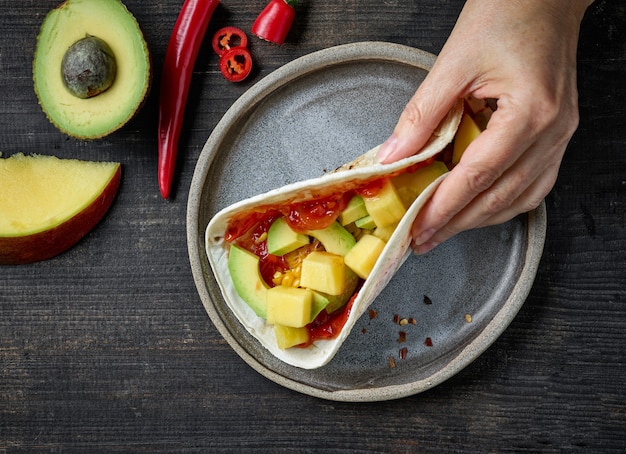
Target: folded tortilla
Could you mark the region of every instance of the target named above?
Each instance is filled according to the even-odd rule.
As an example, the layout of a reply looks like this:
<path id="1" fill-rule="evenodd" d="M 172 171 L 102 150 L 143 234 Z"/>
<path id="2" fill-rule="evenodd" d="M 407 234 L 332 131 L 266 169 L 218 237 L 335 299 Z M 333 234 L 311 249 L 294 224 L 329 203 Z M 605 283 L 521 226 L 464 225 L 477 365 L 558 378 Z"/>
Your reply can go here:
<path id="1" fill-rule="evenodd" d="M 381 164 L 376 161 L 376 155 L 380 147 L 376 147 L 332 172 L 316 178 L 290 184 L 241 201 L 223 209 L 212 218 L 206 229 L 206 251 L 211 266 L 226 303 L 240 323 L 268 350 L 281 361 L 300 368 L 309 369 L 318 368 L 328 363 L 334 356 L 359 318 L 373 302 L 408 256 L 410 251 L 411 227 L 419 211 L 431 196 L 445 175 L 437 179 L 422 192 L 407 210 L 358 293 L 347 321 L 338 336 L 329 340 L 317 340 L 310 347 L 281 349 L 277 345 L 273 327 L 255 313 L 246 302 L 242 300 L 235 289 L 228 268 L 229 243 L 225 241 L 224 236 L 231 221 L 242 214 L 277 205 L 297 203 L 322 197 L 336 192 L 336 188 L 370 180 L 392 174 L 430 159 L 443 150 L 453 140 L 463 114 L 463 102 L 459 101 L 448 114 L 419 153 L 391 164 Z"/>

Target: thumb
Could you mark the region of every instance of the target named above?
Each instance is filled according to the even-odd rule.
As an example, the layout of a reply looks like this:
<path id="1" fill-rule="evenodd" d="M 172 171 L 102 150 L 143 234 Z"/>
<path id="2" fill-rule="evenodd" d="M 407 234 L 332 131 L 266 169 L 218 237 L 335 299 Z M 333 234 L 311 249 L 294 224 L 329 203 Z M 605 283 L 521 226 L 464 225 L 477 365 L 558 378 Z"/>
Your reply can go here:
<path id="1" fill-rule="evenodd" d="M 426 143 L 448 112 L 462 95 L 464 90 L 463 81 L 452 76 L 458 70 L 446 69 L 442 65 L 438 64 L 438 60 L 407 104 L 401 114 L 392 134 L 383 144 L 377 154 L 378 161 L 382 163 L 390 163 L 417 153 Z"/>

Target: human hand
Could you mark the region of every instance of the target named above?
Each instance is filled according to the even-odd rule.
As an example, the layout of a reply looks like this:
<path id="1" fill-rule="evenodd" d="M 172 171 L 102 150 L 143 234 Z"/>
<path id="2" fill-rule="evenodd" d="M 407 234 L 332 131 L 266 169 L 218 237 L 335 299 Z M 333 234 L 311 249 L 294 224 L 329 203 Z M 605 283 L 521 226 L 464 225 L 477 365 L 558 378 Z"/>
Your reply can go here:
<path id="1" fill-rule="evenodd" d="M 498 105 L 485 130 L 467 148 L 460 161 L 443 181 L 415 220 L 412 230 L 414 251 L 424 253 L 461 231 L 501 223 L 537 207 L 554 185 L 565 149 L 578 124 L 578 108 L 576 78 L 576 55 L 579 26 L 590 0 L 528 0 L 524 1 L 468 0 L 451 34 L 432 69 L 405 108 L 392 134 L 379 151 L 378 160 L 383 163 L 393 162 L 416 153 L 425 143 L 439 123 L 458 99 L 470 95 L 479 99 L 496 98 Z"/>

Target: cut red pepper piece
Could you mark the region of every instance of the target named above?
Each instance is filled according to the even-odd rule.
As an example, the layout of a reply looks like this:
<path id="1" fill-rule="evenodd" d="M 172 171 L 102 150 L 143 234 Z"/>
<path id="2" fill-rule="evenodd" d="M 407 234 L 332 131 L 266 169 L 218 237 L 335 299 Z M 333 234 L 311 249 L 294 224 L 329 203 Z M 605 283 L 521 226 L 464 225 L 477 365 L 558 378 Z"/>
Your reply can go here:
<path id="1" fill-rule="evenodd" d="M 246 48 L 248 44 L 248 37 L 244 31 L 234 26 L 228 26 L 222 28 L 215 33 L 212 39 L 212 46 L 214 51 L 220 56 L 232 48 L 237 47 L 241 47 Z"/>
<path id="2" fill-rule="evenodd" d="M 268 4 L 262 11 L 256 19 L 252 27 L 252 33 L 262 39 L 278 44 L 283 44 L 295 18 L 295 9 L 298 3 L 298 0 L 271 0 Z"/>
<path id="3" fill-rule="evenodd" d="M 252 58 L 250 53 L 245 47 L 235 47 L 227 51 L 220 57 L 219 66 L 221 72 L 226 79 L 232 82 L 239 82 L 245 79 L 250 74 L 252 67 Z"/>

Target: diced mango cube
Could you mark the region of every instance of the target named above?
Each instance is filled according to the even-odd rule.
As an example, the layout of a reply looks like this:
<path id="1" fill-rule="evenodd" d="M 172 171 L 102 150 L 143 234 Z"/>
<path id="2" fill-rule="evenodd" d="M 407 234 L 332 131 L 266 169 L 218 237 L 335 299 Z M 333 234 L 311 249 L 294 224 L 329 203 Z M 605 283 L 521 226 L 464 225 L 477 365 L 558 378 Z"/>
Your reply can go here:
<path id="1" fill-rule="evenodd" d="M 377 237 L 386 242 L 388 242 L 391 237 L 397 226 L 397 224 L 393 224 L 388 226 L 375 228 L 372 232 L 372 236 L 373 235 Z"/>
<path id="2" fill-rule="evenodd" d="M 356 220 L 366 216 L 368 214 L 364 204 L 363 198 L 360 195 L 356 195 L 351 198 L 346 207 L 341 213 L 338 218 L 339 222 L 344 226 L 356 221 Z"/>
<path id="3" fill-rule="evenodd" d="M 332 295 L 339 295 L 344 291 L 346 284 L 346 272 L 344 260 L 342 256 L 323 251 L 314 251 L 305 258 L 302 263 L 301 279 L 300 280 L 301 286 Z"/>
<path id="4" fill-rule="evenodd" d="M 471 142 L 481 134 L 481 130 L 471 116 L 466 113 L 462 116 L 461 122 L 455 135 L 453 152 L 452 163 L 456 165 L 460 160 L 462 155 Z"/>
<path id="5" fill-rule="evenodd" d="M 298 328 L 279 325 L 274 325 L 274 331 L 276 338 L 277 344 L 280 349 L 285 349 L 308 342 L 309 340 L 309 334 L 307 328 L 303 327 L 298 327 Z"/>
<path id="6" fill-rule="evenodd" d="M 404 204 L 407 209 L 425 188 L 442 175 L 449 171 L 444 163 L 440 161 L 434 161 L 434 162 L 413 172 L 406 172 L 392 178 L 392 182 Z"/>
<path id="7" fill-rule="evenodd" d="M 356 244 L 344 258 L 345 264 L 351 269 L 360 277 L 364 279 L 367 279 L 375 265 L 386 244 L 383 240 L 371 234 L 367 234 L 362 236 L 360 240 Z"/>
<path id="8" fill-rule="evenodd" d="M 372 218 L 374 222 L 379 228 L 399 222 L 406 211 L 405 205 L 390 180 L 386 180 L 381 190 L 376 194 L 370 197 L 364 197 L 365 205 L 369 214 Z"/>
<path id="9" fill-rule="evenodd" d="M 297 328 L 302 327 L 310 322 L 313 294 L 310 289 L 293 287 L 288 287 L 280 285 L 269 289 L 267 292 L 267 306 L 266 310 L 267 316 L 267 323 L 287 326 Z"/>

